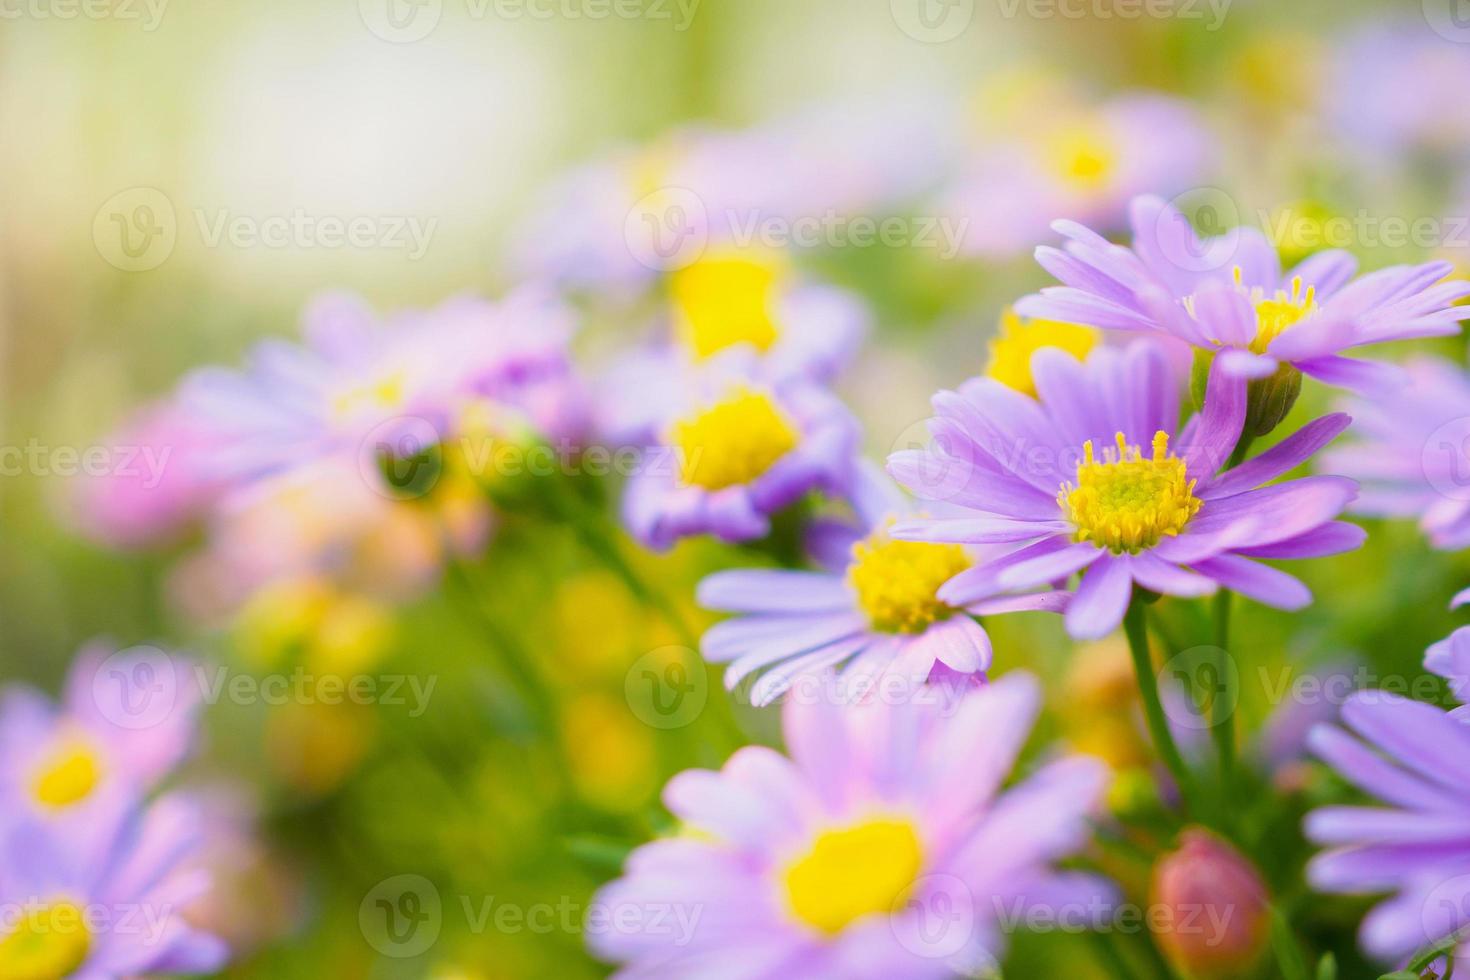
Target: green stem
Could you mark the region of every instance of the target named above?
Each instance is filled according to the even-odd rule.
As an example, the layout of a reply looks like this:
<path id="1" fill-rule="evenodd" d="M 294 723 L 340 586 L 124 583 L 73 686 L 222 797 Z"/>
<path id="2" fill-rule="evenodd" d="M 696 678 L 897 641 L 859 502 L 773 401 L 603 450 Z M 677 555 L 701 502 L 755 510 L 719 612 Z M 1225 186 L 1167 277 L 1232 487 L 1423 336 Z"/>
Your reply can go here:
<path id="1" fill-rule="evenodd" d="M 1124 623 L 1146 720 L 1155 748 L 1178 785 L 1185 812 L 1197 811 L 1193 779 L 1173 738 L 1160 698 L 1156 673 L 1148 645 L 1146 607 L 1142 599 L 1135 594 L 1128 608 Z"/>
<path id="2" fill-rule="evenodd" d="M 460 597 L 456 604 L 473 620 L 490 647 L 497 655 L 497 661 L 525 704 L 534 715 L 538 731 L 554 736 L 558 712 L 557 699 L 531 660 L 529 653 L 517 639 L 485 609 L 480 599 L 480 593 L 468 569 L 460 561 L 450 561 L 448 565 L 449 577 Z"/>
<path id="3" fill-rule="evenodd" d="M 1271 939 L 1277 963 L 1284 980 L 1310 980 L 1308 968 L 1289 923 L 1280 910 L 1274 907 L 1270 910 L 1271 924 Z"/>
<path id="4" fill-rule="evenodd" d="M 1216 594 L 1214 606 L 1215 644 L 1217 651 L 1218 688 L 1211 699 L 1211 732 L 1218 756 L 1221 787 L 1225 802 L 1229 802 L 1236 758 L 1236 743 L 1234 717 L 1236 696 L 1233 685 L 1229 648 L 1232 593 L 1227 589 L 1222 589 Z"/>

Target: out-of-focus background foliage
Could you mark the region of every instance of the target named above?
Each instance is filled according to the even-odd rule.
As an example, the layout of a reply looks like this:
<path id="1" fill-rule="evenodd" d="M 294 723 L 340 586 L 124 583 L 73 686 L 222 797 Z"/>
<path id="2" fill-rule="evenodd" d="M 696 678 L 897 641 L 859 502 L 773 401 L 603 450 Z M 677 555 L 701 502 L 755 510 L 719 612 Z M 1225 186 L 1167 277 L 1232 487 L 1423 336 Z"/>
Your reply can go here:
<path id="1" fill-rule="evenodd" d="M 890 0 L 702 0 L 644 0 L 642 17 L 592 17 L 593 0 L 561 0 L 515 16 L 519 6 L 431 0 L 439 22 L 419 41 L 393 44 L 374 32 L 386 3 L 348 0 L 102 4 L 107 16 L 63 18 L 64 0 L 0 1 L 0 445 L 84 448 L 199 363 L 233 363 L 263 335 L 293 336 L 302 304 L 325 287 L 356 289 L 380 309 L 427 305 L 464 290 L 497 296 L 513 285 L 516 235 L 536 222 L 547 178 L 618 145 L 646 141 L 689 121 L 740 127 L 827 105 L 858 106 L 904 94 L 917 106 L 966 105 L 987 78 L 1018 69 L 1066 78 L 1100 97 L 1142 86 L 1191 97 L 1219 142 L 1218 185 L 1247 210 L 1311 200 L 1331 209 L 1441 215 L 1452 200 L 1456 174 L 1434 163 L 1379 168 L 1368 145 L 1324 151 L 1325 69 L 1352 25 L 1400 10 L 1396 4 L 1234 2 L 1216 30 L 1202 3 L 1200 20 L 1006 16 L 1007 4 L 981 0 L 960 37 L 932 44 L 904 33 Z M 219 915 L 249 950 L 232 977 L 600 976 L 573 927 L 595 886 L 613 875 L 627 846 L 665 828 L 656 793 L 674 771 L 718 763 L 741 740 L 775 738 L 772 717 L 727 705 L 716 675 L 689 677 L 706 706 L 680 728 L 651 725 L 640 677 L 667 669 L 707 621 L 692 603 L 693 582 L 723 561 L 721 548 L 697 543 L 655 559 L 627 546 L 622 557 L 657 594 L 641 594 L 594 556 L 575 531 L 508 514 L 486 556 L 382 623 L 357 624 L 382 641 L 369 670 L 435 684 L 425 711 L 406 705 L 214 704 L 200 774 L 228 773 L 250 787 L 266 845 L 245 858 Z M 191 574 L 165 558 L 107 552 L 70 531 L 65 479 L 29 471 L 0 478 L 0 663 L 4 676 L 54 688 L 74 650 L 91 637 L 176 644 L 244 672 L 291 669 L 254 650 L 248 625 L 226 629 L 180 612 Z M 979 371 L 1002 306 L 1045 282 L 1028 256 L 982 261 L 879 247 L 836 249 L 813 258 L 826 275 L 862 293 L 878 311 L 878 336 L 841 389 L 868 426 L 869 451 L 881 457 L 925 414 L 929 394 Z M 1470 563 L 1427 551 L 1411 527 L 1376 526 L 1366 551 L 1302 569 L 1322 601 L 1296 617 L 1242 604 L 1235 627 L 1261 665 L 1297 668 L 1352 659 L 1414 677 L 1423 648 L 1453 626 L 1444 603 L 1465 582 Z M 303 212 L 316 217 L 401 216 L 435 224 L 426 249 L 211 244 L 210 227 L 224 215 L 257 220 Z M 405 873 L 427 877 L 443 900 L 439 939 L 414 958 L 386 956 L 359 925 L 359 910 L 379 883 Z M 161 191 L 174 212 L 174 250 L 154 269 L 125 272 L 107 259 L 106 202 L 138 187 Z M 1086 708 L 1059 682 L 1074 655 L 1055 623 L 994 623 L 1000 665 L 1030 665 L 1059 683 L 1043 740 L 1076 725 Z M 554 692 L 555 743 L 531 737 L 522 705 L 507 697 L 494 642 L 528 653 Z M 1015 975 L 1088 977 L 1084 939 L 1065 937 L 1021 945 Z M 577 343 L 592 367 L 628 325 L 594 316 Z M 498 904 L 557 909 L 554 927 L 495 925 Z M 1271 710 L 1270 692 L 1246 679 L 1242 712 L 1248 730 Z M 1447 115 L 1465 114 L 1464 90 L 1422 93 Z M 1369 266 L 1421 253 L 1363 249 Z M 318 669 L 356 669 L 348 663 L 321 652 Z M 1406 21 L 1429 34 L 1415 3 Z"/>

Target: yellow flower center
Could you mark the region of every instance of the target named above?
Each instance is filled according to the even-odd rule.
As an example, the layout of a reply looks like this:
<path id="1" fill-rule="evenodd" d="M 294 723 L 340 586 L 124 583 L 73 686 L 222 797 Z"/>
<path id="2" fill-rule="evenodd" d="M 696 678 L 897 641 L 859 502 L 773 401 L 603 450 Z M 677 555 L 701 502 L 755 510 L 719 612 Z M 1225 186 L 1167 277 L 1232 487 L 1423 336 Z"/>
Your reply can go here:
<path id="1" fill-rule="evenodd" d="M 674 424 L 669 443 L 679 450 L 682 481 L 688 485 L 696 485 L 712 491 L 752 481 L 764 473 L 782 457 L 798 445 L 799 431 L 767 394 L 740 388 L 732 397 Z"/>
<path id="2" fill-rule="evenodd" d="M 853 560 L 848 569 L 848 579 L 873 627 L 879 631 L 901 633 L 920 633 L 937 621 L 947 618 L 954 610 L 936 597 L 937 589 L 970 566 L 963 548 L 956 544 L 939 544 L 889 540 L 882 530 L 853 546 Z"/>
<path id="3" fill-rule="evenodd" d="M 1110 139 L 1103 133 L 1091 125 L 1080 125 L 1055 133 L 1049 141 L 1048 152 L 1054 168 L 1063 180 L 1082 190 L 1094 190 L 1105 184 L 1113 175 L 1117 166 L 1117 155 Z"/>
<path id="4" fill-rule="evenodd" d="M 1039 350 L 1049 347 L 1059 348 L 1082 359 L 1100 342 L 1100 332 L 1093 327 L 1077 324 L 1045 320 L 1034 320 L 1024 323 L 1012 309 L 1006 309 L 1002 316 L 1000 333 L 990 343 L 990 356 L 985 375 L 1034 398 L 1037 394 L 1031 371 L 1032 356 Z"/>
<path id="5" fill-rule="evenodd" d="M 339 420 L 346 419 L 362 411 L 369 410 L 395 409 L 402 406 L 406 393 L 406 378 L 402 372 L 396 372 L 387 376 L 347 388 L 337 394 L 332 401 L 333 412 Z"/>
<path id="6" fill-rule="evenodd" d="M 785 868 L 784 881 L 790 910 L 804 923 L 829 936 L 838 934 L 861 916 L 892 913 L 920 875 L 923 857 L 920 840 L 911 822 L 900 819 L 879 819 L 846 828 L 828 831 L 817 837 L 808 853 Z"/>
<path id="7" fill-rule="evenodd" d="M 82 908 L 69 901 L 58 902 L 27 908 L 7 933 L 0 937 L 0 975 L 9 980 L 60 980 L 69 976 L 86 961 L 91 945 L 91 938 Z"/>
<path id="8" fill-rule="evenodd" d="M 1272 297 L 1266 298 L 1259 289 L 1253 290 L 1251 298 L 1254 303 L 1257 319 L 1257 334 L 1248 347 L 1253 353 L 1263 354 L 1271 343 L 1286 330 L 1310 315 L 1315 309 L 1315 287 L 1304 287 L 1300 276 L 1292 278 L 1290 293 L 1278 289 Z M 1238 282 L 1241 274 L 1237 266 L 1235 273 Z"/>
<path id="9" fill-rule="evenodd" d="M 747 343 L 762 351 L 768 350 L 777 339 L 778 331 L 771 314 L 772 298 L 781 275 L 777 264 L 744 257 L 716 256 L 699 260 L 673 273 L 670 280 L 670 291 L 677 316 L 677 326 L 683 343 L 699 358 L 705 358 L 740 343 Z"/>
<path id="10" fill-rule="evenodd" d="M 103 772 L 101 761 L 93 748 L 82 741 L 71 741 L 53 751 L 38 769 L 32 784 L 33 797 L 43 805 L 54 808 L 63 808 L 79 802 L 91 795 L 101 781 Z"/>
<path id="11" fill-rule="evenodd" d="M 1160 430 L 1153 439 L 1151 458 L 1145 458 L 1140 447 L 1129 446 L 1121 432 L 1116 435 L 1116 450 L 1106 449 L 1102 462 L 1096 459 L 1092 441 L 1084 443 L 1084 461 L 1078 468 L 1076 484 L 1065 485 L 1057 497 L 1063 511 L 1075 528 L 1075 541 L 1091 541 L 1116 553 L 1136 553 L 1155 545 L 1165 536 L 1177 536 L 1201 507 L 1202 502 L 1192 494 L 1196 482 L 1188 479 L 1184 461 L 1169 454 L 1168 435 Z"/>

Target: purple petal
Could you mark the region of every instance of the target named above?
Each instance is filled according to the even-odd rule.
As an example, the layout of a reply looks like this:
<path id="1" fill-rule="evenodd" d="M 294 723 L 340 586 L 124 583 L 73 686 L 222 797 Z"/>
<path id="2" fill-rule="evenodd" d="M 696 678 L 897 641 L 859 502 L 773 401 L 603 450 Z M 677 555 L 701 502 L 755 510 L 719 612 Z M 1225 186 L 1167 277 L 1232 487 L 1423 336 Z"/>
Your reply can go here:
<path id="1" fill-rule="evenodd" d="M 1105 556 L 1085 571 L 1076 594 L 1066 611 L 1065 620 L 1067 631 L 1076 639 L 1099 639 L 1114 631 L 1121 623 L 1131 598 L 1133 581 L 1127 560 L 1112 556 Z"/>

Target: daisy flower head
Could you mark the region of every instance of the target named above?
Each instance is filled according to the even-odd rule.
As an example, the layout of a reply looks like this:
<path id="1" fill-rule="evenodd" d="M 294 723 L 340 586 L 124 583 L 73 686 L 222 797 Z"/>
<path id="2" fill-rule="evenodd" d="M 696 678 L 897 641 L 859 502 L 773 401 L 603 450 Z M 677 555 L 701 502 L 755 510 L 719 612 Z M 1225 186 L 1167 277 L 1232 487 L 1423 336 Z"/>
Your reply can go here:
<path id="1" fill-rule="evenodd" d="M 823 571 L 752 569 L 718 572 L 702 580 L 696 596 L 704 607 L 738 615 L 707 630 L 700 645 L 706 660 L 729 664 L 725 679 L 731 689 L 756 672 L 765 670 L 751 690 L 751 703 L 763 707 L 782 695 L 798 677 L 823 676 L 830 668 L 842 668 L 841 680 L 858 696 L 889 677 L 913 686 L 942 682 L 963 687 L 983 683 L 992 658 L 992 645 L 985 628 L 972 617 L 1025 610 L 1061 611 L 1065 594 L 1055 592 L 988 598 L 960 609 L 938 599 L 940 587 L 972 564 L 963 545 L 893 540 L 887 531 L 895 519 L 912 511 L 884 474 L 863 466 L 853 495 L 860 526 L 844 530 L 830 528 L 822 536 L 821 547 L 831 561 Z"/>
<path id="2" fill-rule="evenodd" d="M 863 301 L 849 291 L 812 281 L 793 268 L 789 254 L 772 248 L 713 248 L 667 275 L 668 311 L 664 342 L 633 352 L 614 362 L 599 389 L 598 405 L 599 429 L 611 440 L 647 438 L 662 413 L 678 401 L 681 377 L 734 350 L 744 350 L 770 381 L 805 378 L 821 383 L 830 382 L 849 364 L 871 325 L 871 313 Z"/>
<path id="3" fill-rule="evenodd" d="M 656 443 L 647 447 L 637 470 L 628 480 L 623 503 L 624 520 L 632 534 L 647 546 L 662 551 L 684 536 L 708 533 L 731 542 L 761 538 L 770 531 L 770 516 L 816 490 L 841 495 L 852 481 L 858 437 L 857 424 L 843 404 L 829 392 L 803 378 L 774 383 L 762 373 L 748 350 L 732 350 L 689 378 L 657 428 Z"/>
<path id="4" fill-rule="evenodd" d="M 1356 441 L 1329 451 L 1322 459 L 1322 469 L 1356 478 L 1364 487 L 1352 510 L 1365 516 L 1384 518 L 1415 518 L 1435 549 L 1456 550 L 1470 547 L 1470 433 L 1470 378 L 1462 367 L 1437 357 L 1418 357 L 1404 364 L 1408 383 L 1391 398 L 1353 398 L 1344 406 L 1355 418 Z"/>
<path id="5" fill-rule="evenodd" d="M 1344 250 L 1319 251 L 1283 274 L 1277 251 L 1259 229 L 1240 227 L 1203 240 L 1175 206 L 1155 196 L 1136 198 L 1131 205 L 1132 247 L 1116 245 L 1075 221 L 1059 221 L 1053 227 L 1068 240 L 1061 249 L 1045 246 L 1036 249 L 1037 261 L 1062 283 L 1018 302 L 1017 311 L 1030 316 L 1152 334 L 1183 341 L 1219 363 L 1229 376 L 1260 382 L 1276 378 L 1279 384 L 1290 384 L 1289 368 L 1329 384 L 1359 389 L 1380 387 L 1400 379 L 1386 364 L 1344 357 L 1345 350 L 1396 340 L 1457 334 L 1462 311 L 1453 304 L 1470 293 L 1470 281 L 1442 281 L 1452 270 L 1447 261 L 1390 267 L 1354 279 L 1357 261 Z M 1253 434 L 1263 434 L 1286 414 L 1280 410 L 1274 419 L 1254 419 Z"/>
<path id="6" fill-rule="evenodd" d="M 1386 964 L 1403 963 L 1417 951 L 1462 932 L 1470 923 L 1465 911 L 1470 893 L 1470 849 L 1465 830 L 1470 818 L 1470 727 L 1438 707 L 1379 691 L 1363 691 L 1350 697 L 1341 711 L 1342 726 L 1319 726 L 1309 736 L 1313 752 L 1348 782 L 1381 802 L 1375 806 L 1325 806 L 1308 814 L 1304 827 L 1308 840 L 1327 848 L 1308 865 L 1307 880 L 1319 892 L 1369 895 L 1393 893 L 1368 914 L 1359 931 L 1359 945 L 1370 956 Z M 1455 954 L 1457 967 L 1470 967 L 1470 943 L 1462 943 Z"/>
<path id="7" fill-rule="evenodd" d="M 999 331 L 990 343 L 988 361 L 984 374 L 1032 397 L 1037 394 L 1034 380 L 1031 375 L 1031 360 L 1036 351 L 1050 347 L 1061 348 L 1076 357 L 1083 358 L 1102 341 L 1100 331 L 1085 325 L 1043 320 L 1024 320 L 1008 307 L 1002 314 Z"/>
<path id="8" fill-rule="evenodd" d="M 54 825 L 23 822 L 0 829 L 0 912 L 0 975 L 17 980 L 119 980 L 126 977 L 214 973 L 225 965 L 229 950 L 220 939 L 195 927 L 184 914 L 185 907 L 207 895 L 210 883 L 204 872 L 187 868 L 204 841 L 202 817 L 191 801 L 172 794 L 142 808 L 134 806 L 100 835 L 102 846 L 95 851 L 75 848 L 72 838 Z"/>
<path id="9" fill-rule="evenodd" d="M 1002 948 L 1008 913 L 1052 907 L 1105 908 L 1114 898 L 1108 884 L 1088 874 L 1055 870 L 1054 862 L 1079 852 L 1088 842 L 1088 821 L 1106 787 L 1107 773 L 1099 761 L 1078 757 L 1059 758 L 1001 793 L 1039 708 L 1040 688 L 1030 675 L 1015 674 L 968 695 L 953 714 L 915 703 L 887 704 L 877 700 L 843 708 L 825 702 L 787 702 L 783 717 L 789 759 L 766 747 L 742 747 L 720 771 L 694 770 L 677 775 L 664 790 L 664 801 L 687 831 L 635 850 L 622 876 L 593 900 L 608 922 L 662 923 L 657 927 L 601 929 L 590 936 L 595 954 L 624 965 L 618 977 L 705 976 L 717 970 L 745 976 L 941 978 L 993 968 Z"/>
<path id="10" fill-rule="evenodd" d="M 1032 399 L 990 378 L 977 378 L 935 397 L 931 448 L 898 452 L 889 458 L 889 473 L 922 499 L 939 499 L 966 509 L 967 516 L 900 521 L 890 533 L 903 540 L 1014 546 L 1014 550 L 960 574 L 940 590 L 940 599 L 960 607 L 992 596 L 1082 576 L 1066 609 L 1066 626 L 1075 638 L 1100 638 L 1119 626 L 1136 586 L 1170 596 L 1202 596 L 1224 586 L 1278 608 L 1299 609 L 1312 600 L 1304 583 L 1257 560 L 1314 557 L 1350 550 L 1363 542 L 1361 529 L 1334 520 L 1357 492 L 1353 481 L 1323 475 L 1267 485 L 1310 457 L 1345 428 L 1349 420 L 1342 414 L 1321 418 L 1245 464 L 1220 471 L 1239 441 L 1246 414 L 1244 389 L 1216 367 L 1201 411 L 1180 428 L 1179 382 L 1158 345 L 1142 340 L 1125 349 L 1099 348 L 1083 362 L 1055 348 L 1038 351 L 1031 366 L 1039 397 Z"/>
<path id="11" fill-rule="evenodd" d="M 12 684 L 0 697 L 0 814 L 57 828 L 80 853 L 106 845 L 104 829 L 123 816 L 132 802 L 157 786 L 194 748 L 199 697 L 190 662 L 157 649 L 143 647 L 117 652 L 98 644 L 81 651 L 69 673 L 60 705 L 32 688 Z"/>
<path id="12" fill-rule="evenodd" d="M 995 130 L 980 140 L 972 159 L 938 207 L 941 214 L 960 216 L 965 222 L 964 250 L 968 255 L 988 257 L 1019 256 L 1032 246 L 1059 213 L 1109 230 L 1122 226 L 1130 198 L 1147 191 L 1179 192 L 1203 180 L 1211 154 L 1210 142 L 1196 111 L 1185 102 L 1159 95 L 1134 94 L 1093 105 L 1075 93 L 1058 92 L 1051 87 L 1008 84 L 995 100 L 1006 104 L 986 106 L 986 128 Z"/>

